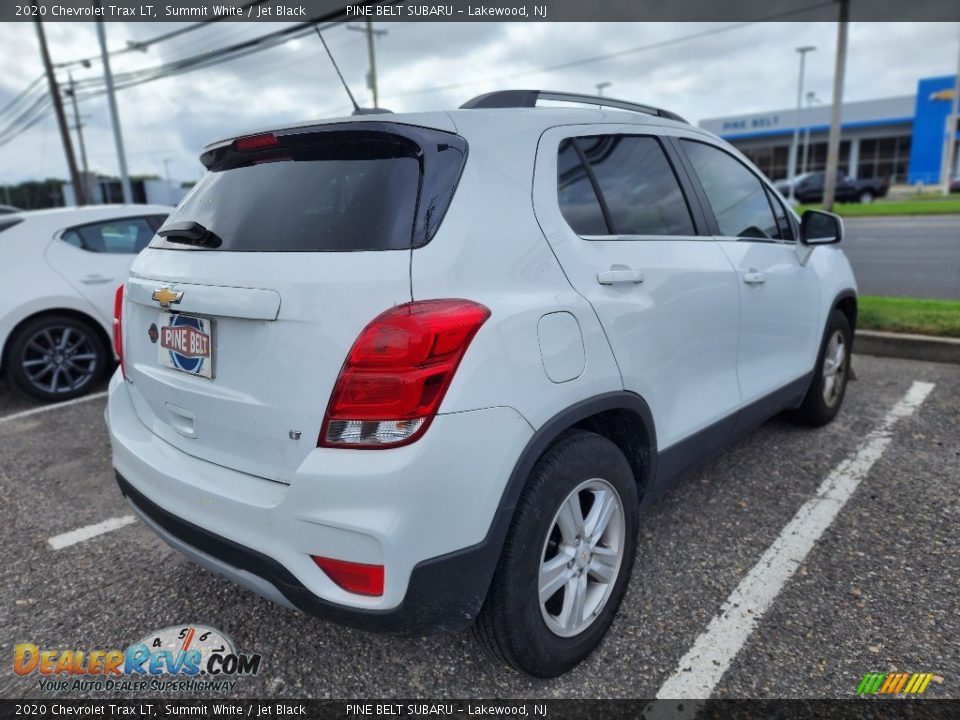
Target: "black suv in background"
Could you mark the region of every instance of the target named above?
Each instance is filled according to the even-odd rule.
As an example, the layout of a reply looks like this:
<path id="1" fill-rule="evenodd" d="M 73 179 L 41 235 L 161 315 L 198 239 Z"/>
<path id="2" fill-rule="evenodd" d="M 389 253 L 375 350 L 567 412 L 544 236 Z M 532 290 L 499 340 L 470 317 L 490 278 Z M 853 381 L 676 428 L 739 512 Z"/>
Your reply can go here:
<path id="1" fill-rule="evenodd" d="M 880 178 L 874 178 L 861 180 L 850 178 L 838 172 L 835 196 L 836 202 L 858 202 L 865 204 L 872 202 L 876 198 L 886 196 L 889 187 L 888 180 Z M 797 201 L 805 204 L 822 202 L 825 172 L 814 172 L 802 174 L 796 177 L 794 195 Z M 790 195 L 790 182 L 786 180 L 780 180 L 774 185 L 785 197 Z"/>

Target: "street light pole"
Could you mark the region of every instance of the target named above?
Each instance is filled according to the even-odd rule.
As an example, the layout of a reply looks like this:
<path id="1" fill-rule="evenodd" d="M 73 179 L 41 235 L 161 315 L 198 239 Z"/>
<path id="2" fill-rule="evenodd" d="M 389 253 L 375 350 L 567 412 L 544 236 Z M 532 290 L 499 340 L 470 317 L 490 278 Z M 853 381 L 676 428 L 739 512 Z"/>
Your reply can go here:
<path id="1" fill-rule="evenodd" d="M 816 99 L 815 93 L 812 91 L 806 93 L 807 105 L 807 109 L 805 121 L 803 151 L 801 167 L 801 174 L 805 174 L 808 168 L 808 164 L 810 144 L 810 111 Z"/>
<path id="2" fill-rule="evenodd" d="M 608 81 L 604 81 L 596 84 L 595 86 L 597 90 L 597 94 L 599 97 L 603 97 L 603 92 L 604 88 L 611 86 L 612 83 Z"/>
<path id="3" fill-rule="evenodd" d="M 132 191 L 127 166 L 114 88 L 112 73 L 110 67 L 103 21 L 97 20 L 96 25 L 98 38 L 101 50 L 102 60 L 109 107 L 119 165 L 124 204 L 132 204 L 133 200 Z M 100 0 L 95 0 L 96 7 L 100 7 Z"/>
<path id="4" fill-rule="evenodd" d="M 795 182 L 799 141 L 799 129 L 802 113 L 803 90 L 805 66 L 805 57 L 807 53 L 816 50 L 816 46 L 803 46 L 795 49 L 800 55 L 800 61 L 797 94 L 796 117 L 794 124 L 793 137 L 788 162 L 789 201 L 795 202 Z"/>

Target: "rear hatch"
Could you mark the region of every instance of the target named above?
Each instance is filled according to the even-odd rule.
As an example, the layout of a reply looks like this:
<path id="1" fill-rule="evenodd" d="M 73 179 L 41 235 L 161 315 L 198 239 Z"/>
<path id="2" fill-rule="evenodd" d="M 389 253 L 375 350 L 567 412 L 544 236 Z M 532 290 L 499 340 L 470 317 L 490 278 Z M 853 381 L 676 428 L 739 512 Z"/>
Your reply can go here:
<path id="1" fill-rule="evenodd" d="M 126 287 L 123 326 L 125 368 L 138 418 L 153 432 L 187 454 L 264 478 L 286 483 L 316 443 L 331 391 L 348 351 L 364 326 L 385 309 L 411 300 L 409 271 L 410 249 L 429 242 L 447 209 L 466 157 L 466 143 L 456 134 L 395 123 L 366 122 L 337 124 L 258 135 L 212 146 L 201 157 L 209 171 L 162 226 L 149 247 L 135 261 Z"/>

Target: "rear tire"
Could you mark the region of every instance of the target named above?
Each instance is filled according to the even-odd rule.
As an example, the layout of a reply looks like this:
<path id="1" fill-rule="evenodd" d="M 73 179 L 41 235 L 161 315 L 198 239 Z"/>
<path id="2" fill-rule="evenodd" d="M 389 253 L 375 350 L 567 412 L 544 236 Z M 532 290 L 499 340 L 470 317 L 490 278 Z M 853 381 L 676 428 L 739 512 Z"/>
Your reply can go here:
<path id="1" fill-rule="evenodd" d="M 4 364 L 13 387 L 22 394 L 46 402 L 64 401 L 84 395 L 103 377 L 109 361 L 109 352 L 99 330 L 87 321 L 65 315 L 48 315 L 28 321 L 11 337 Z"/>
<path id="2" fill-rule="evenodd" d="M 844 313 L 835 309 L 830 316 L 815 368 L 813 380 L 799 408 L 790 414 L 791 419 L 802 424 L 817 427 L 825 425 L 833 420 L 839 412 L 844 398 L 846 387 L 850 374 L 850 349 L 852 345 L 852 333 L 849 321 Z"/>
<path id="3" fill-rule="evenodd" d="M 859 196 L 859 200 L 860 204 L 870 204 L 874 201 L 874 196 L 872 192 L 868 191 L 862 191 Z"/>
<path id="4" fill-rule="evenodd" d="M 594 433 L 575 431 L 564 436 L 537 461 L 517 506 L 511 527 L 485 603 L 474 627 L 474 634 L 486 651 L 515 669 L 538 678 L 553 678 L 573 668 L 597 648 L 614 618 L 627 588 L 636 552 L 638 488 L 629 463 L 614 442 Z"/>

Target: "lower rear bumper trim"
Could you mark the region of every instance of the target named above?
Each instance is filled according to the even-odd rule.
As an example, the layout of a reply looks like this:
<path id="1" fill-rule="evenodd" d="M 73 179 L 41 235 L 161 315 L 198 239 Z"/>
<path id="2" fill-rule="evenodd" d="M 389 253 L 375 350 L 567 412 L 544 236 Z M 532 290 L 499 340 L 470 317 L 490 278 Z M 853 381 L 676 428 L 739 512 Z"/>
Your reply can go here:
<path id="1" fill-rule="evenodd" d="M 137 512 L 175 548 L 211 570 L 235 577 L 252 576 L 250 583 L 240 582 L 260 594 L 272 597 L 257 580 L 267 582 L 290 605 L 308 614 L 340 624 L 368 631 L 415 635 L 462 630 L 473 623 L 482 605 L 498 561 L 504 535 L 510 519 L 510 512 L 502 508 L 496 513 L 486 538 L 476 545 L 419 563 L 413 568 L 406 596 L 398 607 L 388 610 L 372 610 L 350 607 L 325 600 L 309 590 L 277 560 L 179 518 L 150 500 L 118 472 L 116 477 L 121 491 Z"/>

